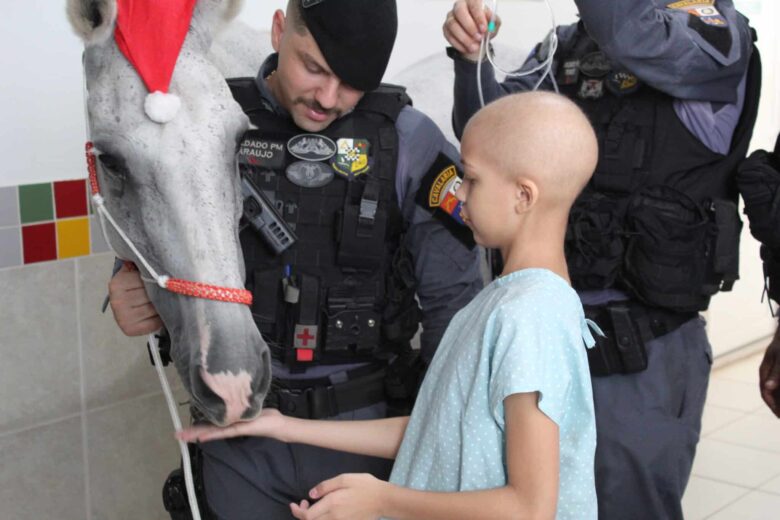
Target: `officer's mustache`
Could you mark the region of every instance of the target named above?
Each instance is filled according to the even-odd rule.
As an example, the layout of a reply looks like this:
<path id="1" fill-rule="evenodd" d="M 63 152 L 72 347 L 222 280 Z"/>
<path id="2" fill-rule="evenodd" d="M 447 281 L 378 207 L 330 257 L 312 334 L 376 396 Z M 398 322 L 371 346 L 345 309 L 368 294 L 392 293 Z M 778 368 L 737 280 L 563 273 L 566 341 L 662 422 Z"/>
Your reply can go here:
<path id="1" fill-rule="evenodd" d="M 323 107 L 315 100 L 308 100 L 303 98 L 299 98 L 294 102 L 297 104 L 301 104 L 305 106 L 318 112 L 326 114 L 330 116 L 334 116 L 337 118 L 341 116 L 341 111 L 336 109 L 327 109 Z"/>

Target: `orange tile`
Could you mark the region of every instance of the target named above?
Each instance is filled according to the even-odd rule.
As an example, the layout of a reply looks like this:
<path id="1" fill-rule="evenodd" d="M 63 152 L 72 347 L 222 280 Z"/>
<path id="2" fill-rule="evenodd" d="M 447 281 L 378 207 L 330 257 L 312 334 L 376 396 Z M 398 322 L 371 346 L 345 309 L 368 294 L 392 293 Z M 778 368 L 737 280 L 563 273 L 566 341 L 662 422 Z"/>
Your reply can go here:
<path id="1" fill-rule="evenodd" d="M 90 253 L 90 245 L 89 222 L 87 218 L 79 218 L 77 219 L 60 220 L 56 222 L 58 259 L 89 255 Z"/>

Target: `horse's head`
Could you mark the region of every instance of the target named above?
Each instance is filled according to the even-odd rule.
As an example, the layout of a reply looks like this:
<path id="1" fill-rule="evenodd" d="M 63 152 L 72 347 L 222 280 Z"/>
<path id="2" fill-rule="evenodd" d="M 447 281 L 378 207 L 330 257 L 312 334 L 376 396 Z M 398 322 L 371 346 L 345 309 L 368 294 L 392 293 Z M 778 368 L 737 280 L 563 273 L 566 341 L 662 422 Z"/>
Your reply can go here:
<path id="1" fill-rule="evenodd" d="M 98 156 L 98 179 L 106 207 L 155 271 L 172 277 L 229 288 L 243 288 L 244 266 L 237 232 L 242 202 L 234 158 L 237 145 L 249 122 L 233 98 L 221 74 L 206 57 L 216 29 L 236 13 L 240 0 L 197 0 L 177 59 L 168 90 L 181 101 L 177 113 L 167 123 L 154 122 L 145 109 L 149 89 L 114 38 L 119 3 L 134 1 L 133 9 L 142 9 L 140 0 L 68 0 L 68 16 L 75 30 L 87 42 L 84 57 L 89 127 Z M 258 414 L 270 383 L 270 361 L 268 348 L 254 325 L 248 306 L 179 295 L 151 283 L 146 284 L 147 291 L 171 336 L 173 358 L 178 371 L 195 404 L 213 423 L 226 424 Z M 112 246 L 122 258 L 134 261 L 147 279 L 150 273 L 111 226 L 104 226 Z M 155 26 L 161 21 L 151 17 L 149 31 L 170 31 L 170 26 Z"/>

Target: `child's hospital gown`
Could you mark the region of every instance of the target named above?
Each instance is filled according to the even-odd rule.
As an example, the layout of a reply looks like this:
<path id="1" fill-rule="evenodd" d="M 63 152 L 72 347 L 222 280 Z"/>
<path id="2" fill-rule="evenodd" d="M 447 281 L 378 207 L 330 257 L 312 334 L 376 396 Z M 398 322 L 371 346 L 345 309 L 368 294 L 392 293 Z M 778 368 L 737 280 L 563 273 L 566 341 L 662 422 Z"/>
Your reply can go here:
<path id="1" fill-rule="evenodd" d="M 586 349 L 594 343 L 577 294 L 562 278 L 545 269 L 525 269 L 495 280 L 454 316 L 441 341 L 421 388 L 389 481 L 399 485 L 420 490 L 447 492 L 491 489 L 506 485 L 506 471 L 504 399 L 515 393 L 540 392 L 539 409 L 559 426 L 560 474 L 557 519 L 597 519 L 597 504 L 594 480 L 594 459 L 596 435 L 591 386 Z"/>

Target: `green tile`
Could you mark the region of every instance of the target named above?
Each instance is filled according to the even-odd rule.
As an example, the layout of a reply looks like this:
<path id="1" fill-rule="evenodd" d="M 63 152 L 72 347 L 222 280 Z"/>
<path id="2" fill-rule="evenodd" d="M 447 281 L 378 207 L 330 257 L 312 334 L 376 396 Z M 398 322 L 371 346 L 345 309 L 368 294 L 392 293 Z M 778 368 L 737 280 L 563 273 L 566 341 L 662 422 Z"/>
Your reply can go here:
<path id="1" fill-rule="evenodd" d="M 54 220 L 51 183 L 43 183 L 41 184 L 23 185 L 19 186 L 20 212 L 21 220 L 22 224 L 51 220 Z"/>

